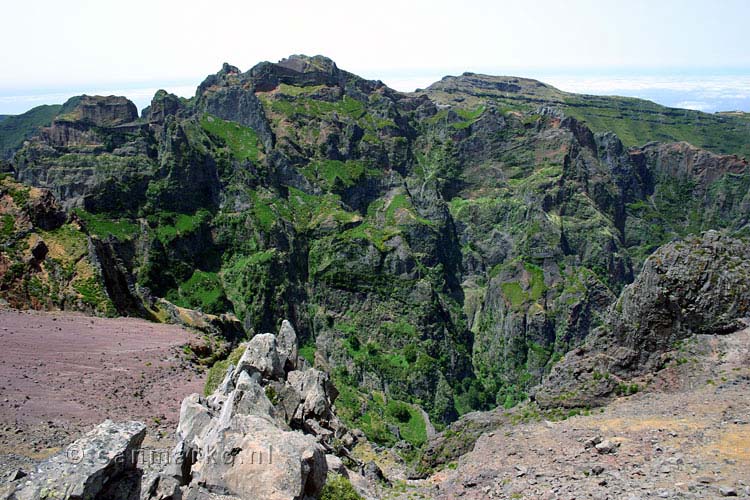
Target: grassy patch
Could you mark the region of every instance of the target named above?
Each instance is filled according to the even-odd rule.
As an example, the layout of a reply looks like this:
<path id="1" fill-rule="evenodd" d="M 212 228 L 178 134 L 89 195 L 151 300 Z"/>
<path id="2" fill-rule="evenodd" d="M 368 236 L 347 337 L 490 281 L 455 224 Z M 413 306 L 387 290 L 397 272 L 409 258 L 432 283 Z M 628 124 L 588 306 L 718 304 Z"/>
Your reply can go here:
<path id="1" fill-rule="evenodd" d="M 131 219 L 110 218 L 102 214 L 93 214 L 81 209 L 76 209 L 75 213 L 83 222 L 89 233 L 104 238 L 108 236 L 112 236 L 120 240 L 126 240 L 131 239 L 137 235 L 139 231 L 139 224 Z"/>
<path id="2" fill-rule="evenodd" d="M 426 441 L 426 425 L 421 413 L 417 408 L 410 404 L 396 399 L 391 399 L 386 402 L 386 396 L 379 392 L 365 394 L 339 378 L 335 383 L 340 392 L 336 405 L 339 416 L 350 426 L 360 428 L 371 441 L 381 444 L 390 445 L 396 443 L 396 438 L 389 430 L 388 425 L 398 427 L 401 438 L 419 447 Z"/>
<path id="3" fill-rule="evenodd" d="M 233 350 L 225 360 L 217 361 L 208 371 L 206 382 L 204 388 L 204 394 L 207 396 L 213 393 L 222 381 L 230 364 L 231 364 L 236 366 L 243 354 L 246 348 L 245 344 L 241 344 Z"/>
<path id="4" fill-rule="evenodd" d="M 312 94 L 321 90 L 326 87 L 325 85 L 305 86 L 306 87 L 292 85 L 281 83 L 278 87 L 278 92 L 290 96 L 302 96 Z"/>
<path id="5" fill-rule="evenodd" d="M 526 271 L 530 274 L 530 288 L 529 295 L 531 299 L 535 301 L 540 299 L 546 290 L 543 271 L 540 267 L 533 264 L 527 263 L 524 266 Z"/>
<path id="6" fill-rule="evenodd" d="M 362 117 L 365 112 L 365 105 L 361 102 L 346 95 L 340 100 L 332 102 L 307 97 L 304 92 L 300 92 L 296 95 L 287 95 L 280 93 L 273 97 L 266 93 L 259 93 L 258 96 L 264 106 L 274 114 L 282 115 L 292 118 L 302 117 L 313 118 L 322 118 L 336 113 L 340 118 L 345 117 L 356 120 Z"/>
<path id="7" fill-rule="evenodd" d="M 732 153 L 742 155 L 750 155 L 750 144 L 747 140 L 750 129 L 750 123 L 741 117 L 723 114 L 710 114 L 697 111 L 664 107 L 649 101 L 633 98 L 571 95 L 564 97 L 566 113 L 584 122 L 596 132 L 613 131 L 626 146 L 639 146 L 651 141 L 670 142 L 685 141 L 699 147 L 722 153 Z"/>
<path id="8" fill-rule="evenodd" d="M 58 259 L 65 264 L 73 263 L 79 260 L 88 253 L 87 236 L 71 224 L 66 224 L 52 231 L 39 231 L 40 236 L 47 244 L 49 248 L 49 257 Z"/>
<path id="9" fill-rule="evenodd" d="M 293 188 L 289 188 L 289 196 L 287 206 L 290 215 L 297 228 L 301 230 L 310 230 L 318 227 L 354 223 L 362 218 L 357 214 L 343 210 L 339 196 L 330 194 L 319 196 L 307 194 L 300 190 Z"/>
<path id="10" fill-rule="evenodd" d="M 504 295 L 509 301 L 513 308 L 518 308 L 523 305 L 526 299 L 526 295 L 521 286 L 519 282 L 507 282 L 501 284 L 501 289 Z"/>
<path id="11" fill-rule="evenodd" d="M 193 214 L 185 213 L 161 212 L 148 217 L 149 225 L 155 228 L 155 232 L 158 238 L 162 243 L 167 244 L 177 238 L 188 234 L 196 230 L 211 219 L 212 214 L 203 208 Z"/>
<path id="12" fill-rule="evenodd" d="M 218 314 L 225 313 L 231 310 L 231 304 L 226 298 L 221 281 L 217 273 L 195 270 L 189 279 L 178 286 L 177 290 L 170 291 L 166 298 L 177 305 L 185 308 L 198 309 L 207 313 Z"/>
<path id="13" fill-rule="evenodd" d="M 212 137 L 217 138 L 222 141 L 231 152 L 234 157 L 239 160 L 246 160 L 257 161 L 261 150 L 261 145 L 256 132 L 251 128 L 243 126 L 238 123 L 224 120 L 209 114 L 204 114 L 201 119 L 201 125 L 205 131 L 209 133 Z"/>
<path id="14" fill-rule="evenodd" d="M 333 160 L 318 160 L 311 162 L 302 169 L 305 176 L 309 179 L 319 184 L 327 190 L 332 190 L 343 187 L 350 187 L 366 173 L 365 162 L 358 160 L 349 160 L 345 161 Z"/>
<path id="15" fill-rule="evenodd" d="M 320 500 L 362 500 L 362 497 L 356 491 L 347 478 L 335 473 L 329 472 L 327 478 L 326 482 L 321 491 L 320 496 Z"/>
<path id="16" fill-rule="evenodd" d="M 305 344 L 299 348 L 298 352 L 300 357 L 304 358 L 312 367 L 314 364 L 314 359 L 316 350 L 316 346 L 313 344 Z"/>
<path id="17" fill-rule="evenodd" d="M 82 302 L 108 315 L 114 314 L 115 310 L 114 306 L 107 295 L 98 279 L 92 276 L 87 278 L 74 280 L 72 284 L 73 289 L 80 295 Z"/>
<path id="18" fill-rule="evenodd" d="M 4 241 L 14 234 L 15 230 L 15 221 L 14 217 L 8 214 L 3 214 L 0 218 L 0 236 Z"/>
<path id="19" fill-rule="evenodd" d="M 20 208 L 24 207 L 28 201 L 30 197 L 30 188 L 14 182 L 8 182 L 3 187 L 3 191 L 6 191 L 13 201 L 16 206 Z"/>

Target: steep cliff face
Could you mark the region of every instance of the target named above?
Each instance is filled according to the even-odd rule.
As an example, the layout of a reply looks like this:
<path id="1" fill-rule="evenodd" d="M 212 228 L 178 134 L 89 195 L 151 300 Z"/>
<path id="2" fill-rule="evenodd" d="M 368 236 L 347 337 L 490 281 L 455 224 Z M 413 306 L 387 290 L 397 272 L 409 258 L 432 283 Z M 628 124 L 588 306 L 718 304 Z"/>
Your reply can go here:
<path id="1" fill-rule="evenodd" d="M 92 314 L 111 315 L 115 313 L 115 308 L 104 288 L 101 269 L 91 246 L 91 242 L 81 230 L 77 220 L 66 221 L 66 216 L 49 191 L 22 185 L 12 180 L 5 174 L 0 180 L 0 270 L 0 298 L 5 305 L 18 308 L 57 309 L 63 308 L 88 312 Z"/>
<path id="2" fill-rule="evenodd" d="M 569 96 L 536 81 L 469 74 L 446 78 L 424 91 L 406 95 L 339 69 L 324 57 L 293 56 L 278 63 L 262 63 L 244 73 L 229 64 L 203 82 L 189 101 L 160 91 L 138 121 L 129 105 L 113 98 L 82 98 L 74 111 L 61 116 L 16 154 L 13 165 L 20 181 L 51 189 L 67 209 L 74 209 L 90 235 L 108 240 L 133 288 L 208 313 L 235 312 L 249 333 L 274 330 L 276 318 L 288 317 L 298 326 L 304 353 L 318 366 L 330 368 L 342 392 L 342 413 L 381 441 L 395 440 L 386 402 L 392 398 L 422 405 L 434 420 L 446 422 L 471 409 L 517 402 L 571 348 L 577 346 L 606 318 L 607 309 L 654 249 L 673 238 L 715 227 L 746 233 L 750 174 L 745 160 L 708 153 L 684 144 L 650 144 L 630 150 L 612 133 L 596 133 L 570 115 Z"/>
<path id="3" fill-rule="evenodd" d="M 750 264 L 747 260 L 748 246 L 744 241 L 730 238 L 715 231 L 708 231 L 701 237 L 694 237 L 665 245 L 647 259 L 637 280 L 625 288 L 612 307 L 605 323 L 590 336 L 585 345 L 567 354 L 563 361 L 554 367 L 549 377 L 535 392 L 535 399 L 543 407 L 566 406 L 600 406 L 624 387 L 630 387 L 631 379 L 662 368 L 667 361 L 662 355 L 678 346 L 680 342 L 693 335 L 730 333 L 745 327 L 744 319 L 750 314 Z"/>
<path id="4" fill-rule="evenodd" d="M 62 108 L 69 111 L 58 115 L 49 127 L 45 127 L 16 153 L 13 160 L 19 182 L 50 189 L 66 208 L 83 207 L 93 211 L 119 212 L 125 210 L 134 210 L 145 202 L 144 191 L 147 180 L 155 173 L 157 166 L 154 160 L 153 143 L 142 123 L 135 122 L 138 111 L 130 101 L 121 97 L 98 97 L 82 96 L 70 100 Z"/>
<path id="5" fill-rule="evenodd" d="M 729 228 L 737 234 L 749 236 L 748 217 L 750 182 L 748 162 L 734 155 L 717 155 L 684 143 L 652 144 L 629 151 L 632 161 L 648 172 L 650 179 L 646 184 L 648 197 L 641 199 L 635 199 L 627 207 L 629 215 L 626 229 L 627 245 L 633 248 L 634 258 L 641 260 L 650 254 L 658 245 L 667 243 L 673 238 L 690 234 L 696 234 L 714 228 Z"/>

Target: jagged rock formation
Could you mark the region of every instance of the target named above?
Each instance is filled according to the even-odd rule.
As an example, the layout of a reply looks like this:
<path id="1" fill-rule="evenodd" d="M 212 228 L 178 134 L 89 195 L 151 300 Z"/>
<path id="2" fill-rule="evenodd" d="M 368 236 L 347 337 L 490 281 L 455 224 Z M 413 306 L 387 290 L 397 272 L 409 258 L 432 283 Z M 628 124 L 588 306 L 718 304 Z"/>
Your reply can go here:
<path id="1" fill-rule="evenodd" d="M 138 496 L 140 487 L 140 474 L 137 469 L 138 451 L 146 433 L 146 426 L 140 422 L 117 423 L 107 420 L 59 453 L 40 463 L 36 470 L 3 487 L 0 491 L 3 500 L 37 500 L 44 499 L 75 500 L 79 499 L 102 500 L 130 500 Z"/>
<path id="2" fill-rule="evenodd" d="M 11 500 L 53 499 L 128 500 L 232 499 L 297 500 L 318 498 L 330 472 L 355 479 L 367 487 L 367 475 L 377 475 L 383 480 L 382 472 L 374 464 L 362 465 L 348 454 L 357 439 L 335 415 L 334 402 L 338 394 L 327 373 L 310 367 L 299 357 L 296 332 L 288 321 L 284 321 L 278 334 L 258 334 L 245 344 L 243 354 L 236 366 L 230 365 L 220 386 L 207 399 L 195 393 L 183 400 L 176 432 L 177 445 L 169 456 L 156 449 L 140 449 L 147 427 L 139 422 L 117 423 L 107 420 L 51 458 L 43 461 L 31 472 L 18 471 L 0 491 L 0 498 Z M 345 464 L 362 468 L 361 474 L 350 471 Z M 145 464 L 138 465 L 139 456 Z"/>
<path id="3" fill-rule="evenodd" d="M 643 117 L 652 139 L 700 139 L 699 145 L 729 154 L 746 151 L 737 134 L 747 125 L 731 118 L 677 113 L 642 102 L 643 115 L 631 101 L 570 95 L 531 80 L 470 74 L 446 78 L 423 91 L 405 95 L 342 70 L 325 57 L 294 56 L 278 63 L 262 63 L 245 72 L 227 64 L 201 84 L 192 100 L 159 92 L 138 121 L 127 104 L 114 98 L 81 98 L 65 105 L 69 109 L 16 153 L 12 167 L 18 180 L 50 189 L 67 209 L 74 208 L 86 233 L 102 241 L 97 253 L 116 273 L 104 273 L 105 287 L 116 308 L 160 317 L 153 307 L 162 297 L 176 306 L 215 315 L 235 313 L 248 333 L 274 330 L 280 316 L 294 320 L 309 358 L 330 369 L 342 393 L 340 415 L 383 444 L 394 444 L 409 426 L 394 417 L 399 399 L 422 430 L 408 438 L 417 445 L 425 440 L 423 417 L 411 404 L 422 406 L 433 420 L 447 423 L 469 410 L 517 403 L 569 349 L 576 347 L 603 321 L 621 289 L 635 278 L 649 254 L 672 239 L 714 228 L 748 235 L 750 168 L 742 157 L 710 153 L 682 143 L 648 144 L 628 124 Z M 601 109 L 622 108 L 627 119 L 601 118 Z M 688 134 L 683 121 L 701 117 Z M 649 117 L 659 115 L 661 129 Z M 622 138 L 603 130 L 620 130 Z"/>
<path id="4" fill-rule="evenodd" d="M 181 465 L 154 478 L 148 491 L 163 489 L 173 493 L 176 486 L 185 485 L 184 498 L 208 498 L 210 493 L 219 493 L 233 498 L 252 499 L 300 499 L 317 495 L 325 482 L 329 463 L 342 463 L 333 454 L 329 457 L 326 453 L 347 453 L 340 443 L 354 444 L 355 439 L 332 411 L 337 392 L 326 372 L 303 366 L 305 361 L 298 358 L 296 333 L 289 322 L 284 321 L 278 336 L 270 333 L 256 335 L 249 341 L 237 366 L 230 365 L 222 383 L 207 399 L 195 394 L 183 400 L 177 435 L 176 457 Z M 153 493 L 144 498 L 168 498 Z"/>
<path id="5" fill-rule="evenodd" d="M 596 331 L 585 345 L 572 351 L 554 368 L 545 382 L 535 391 L 534 398 L 541 407 L 569 406 L 574 407 L 601 405 L 614 395 L 618 389 L 635 377 L 661 368 L 666 360 L 661 356 L 689 336 L 699 334 L 720 334 L 735 331 L 744 326 L 742 319 L 750 316 L 750 263 L 747 259 L 750 249 L 747 243 L 710 231 L 699 237 L 671 243 L 661 248 L 647 260 L 637 280 L 625 288 L 612 309 L 606 323 Z"/>

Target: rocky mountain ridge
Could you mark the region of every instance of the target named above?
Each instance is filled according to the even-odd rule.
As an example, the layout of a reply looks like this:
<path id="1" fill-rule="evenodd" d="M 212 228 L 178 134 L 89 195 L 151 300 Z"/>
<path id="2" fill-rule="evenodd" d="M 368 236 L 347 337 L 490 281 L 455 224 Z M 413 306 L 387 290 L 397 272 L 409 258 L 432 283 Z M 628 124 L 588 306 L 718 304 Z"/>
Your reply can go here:
<path id="1" fill-rule="evenodd" d="M 16 152 L 12 162 L 13 176 L 24 183 L 51 191 L 82 234 L 113 271 L 95 279 L 118 313 L 167 317 L 156 305 L 161 297 L 185 310 L 237 315 L 248 335 L 277 328 L 277 318 L 288 317 L 298 328 L 303 352 L 316 367 L 329 368 L 341 391 L 340 417 L 379 443 L 394 444 L 406 435 L 414 446 L 427 440 L 421 406 L 439 426 L 468 411 L 518 403 L 560 359 L 605 321 L 608 309 L 655 249 L 671 240 L 714 228 L 746 236 L 750 178 L 747 162 L 738 156 L 714 154 L 684 143 L 649 143 L 629 148 L 613 133 L 595 133 L 581 119 L 588 98 L 565 95 L 535 81 L 470 74 L 447 78 L 425 90 L 406 95 L 343 71 L 327 58 L 294 56 L 277 64 L 262 63 L 244 73 L 229 64 L 204 81 L 189 101 L 160 91 L 138 121 L 128 103 L 116 98 L 82 98 Z M 31 276 L 19 265 L 1 293 L 29 287 Z M 712 130 L 702 117 L 695 116 L 698 130 Z M 388 409 L 392 400 L 404 405 L 405 413 Z M 68 303 L 31 304 L 36 307 L 68 307 Z"/>

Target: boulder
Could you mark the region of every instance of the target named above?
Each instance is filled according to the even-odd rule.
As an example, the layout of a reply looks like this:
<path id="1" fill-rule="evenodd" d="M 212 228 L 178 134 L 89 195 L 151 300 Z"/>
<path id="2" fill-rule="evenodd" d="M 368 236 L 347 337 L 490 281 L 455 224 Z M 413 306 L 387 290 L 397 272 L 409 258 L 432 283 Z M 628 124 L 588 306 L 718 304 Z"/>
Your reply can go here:
<path id="1" fill-rule="evenodd" d="M 26 474 L 22 469 L 15 469 L 8 477 L 8 481 L 12 482 L 15 481 L 19 480 L 27 476 L 27 472 Z"/>
<path id="2" fill-rule="evenodd" d="M 179 480 L 168 474 L 161 473 L 152 475 L 148 480 L 143 482 L 144 485 L 141 491 L 141 500 L 182 500 L 182 495 Z"/>
<path id="3" fill-rule="evenodd" d="M 27 204 L 27 208 L 33 225 L 47 231 L 56 229 L 65 223 L 67 216 L 56 200 L 52 192 L 46 189 L 40 189 L 34 192 L 35 195 L 30 198 Z"/>
<path id="4" fill-rule="evenodd" d="M 341 459 L 335 455 L 327 454 L 326 456 L 326 460 L 328 471 L 337 473 L 347 478 L 349 474 Z"/>
<path id="5" fill-rule="evenodd" d="M 259 417 L 273 422 L 276 418 L 276 410 L 257 380 L 244 371 L 240 373 L 237 380 L 236 387 L 228 396 L 223 405 L 221 413 L 219 417 L 220 421 L 228 423 L 233 415 L 250 415 Z"/>
<path id="6" fill-rule="evenodd" d="M 377 464 L 373 461 L 370 461 L 363 466 L 361 471 L 362 475 L 372 483 L 377 484 L 377 483 L 390 484 L 389 480 L 386 477 L 383 472 Z"/>
<path id="7" fill-rule="evenodd" d="M 303 421 L 309 418 L 328 419 L 331 414 L 331 407 L 337 396 L 338 392 L 333 385 L 328 374 L 319 370 L 313 368 L 305 371 L 293 371 L 288 374 L 287 384 L 295 390 L 300 396 L 300 405 L 295 413 L 294 418 Z"/>
<path id="8" fill-rule="evenodd" d="M 278 379 L 283 377 L 284 373 L 277 349 L 277 341 L 275 336 L 270 333 L 255 335 L 250 341 L 243 355 L 238 363 L 235 376 L 244 371 L 251 373 L 259 373 L 262 377 L 270 379 Z"/>
<path id="9" fill-rule="evenodd" d="M 40 498 L 71 499 L 114 500 L 131 498 L 138 493 L 140 478 L 136 469 L 137 465 L 138 451 L 146 433 L 146 426 L 139 422 L 117 423 L 107 420 L 59 453 L 42 462 L 24 481 L 20 481 L 14 492 L 5 498 L 17 500 L 35 500 Z"/>
<path id="10" fill-rule="evenodd" d="M 195 393 L 188 396 L 182 401 L 179 421 L 177 429 L 177 436 L 179 440 L 190 445 L 201 435 L 203 431 L 210 422 L 212 417 L 205 400 L 198 394 Z"/>
<path id="11" fill-rule="evenodd" d="M 595 445 L 595 448 L 598 454 L 612 454 L 616 452 L 620 446 L 620 442 L 613 442 L 609 440 L 603 440 L 603 441 Z"/>
<path id="12" fill-rule="evenodd" d="M 207 431 L 204 445 L 191 469 L 192 485 L 200 485 L 211 491 L 222 491 L 244 499 L 262 499 L 292 500 L 317 495 L 325 482 L 327 467 L 324 450 L 313 437 L 297 432 L 283 430 L 267 419 L 253 415 L 243 415 L 235 414 L 224 428 L 216 419 Z"/>
<path id="13" fill-rule="evenodd" d="M 38 239 L 31 248 L 31 253 L 34 259 L 38 262 L 43 261 L 46 257 L 48 253 L 49 249 L 45 242 L 41 239 Z"/>
<path id="14" fill-rule="evenodd" d="M 283 320 L 280 330 L 277 336 L 277 346 L 281 363 L 286 372 L 297 369 L 298 347 L 298 342 L 296 333 L 289 321 Z"/>

